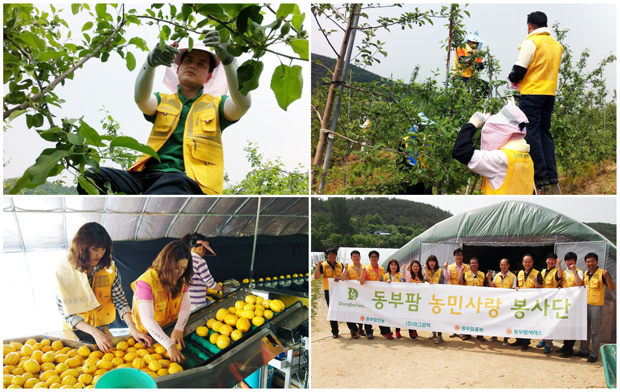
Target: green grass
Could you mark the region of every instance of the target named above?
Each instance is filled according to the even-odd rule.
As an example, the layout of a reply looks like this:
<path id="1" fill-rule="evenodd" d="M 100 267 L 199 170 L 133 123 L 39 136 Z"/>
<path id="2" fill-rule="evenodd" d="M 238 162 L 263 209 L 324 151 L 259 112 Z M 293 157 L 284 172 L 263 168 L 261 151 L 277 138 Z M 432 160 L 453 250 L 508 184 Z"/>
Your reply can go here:
<path id="1" fill-rule="evenodd" d="M 314 319 L 316 315 L 316 311 L 317 301 L 319 297 L 321 290 L 322 284 L 322 280 L 318 279 L 313 279 L 313 277 L 312 276 L 311 285 L 311 318 Z"/>

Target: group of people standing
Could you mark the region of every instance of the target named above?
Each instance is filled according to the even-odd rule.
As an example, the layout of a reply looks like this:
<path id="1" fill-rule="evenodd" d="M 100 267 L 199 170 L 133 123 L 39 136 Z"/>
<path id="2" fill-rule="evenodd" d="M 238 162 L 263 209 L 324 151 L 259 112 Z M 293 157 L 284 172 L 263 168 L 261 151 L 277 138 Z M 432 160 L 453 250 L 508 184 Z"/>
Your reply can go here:
<path id="1" fill-rule="evenodd" d="M 180 362 L 184 360 L 179 348 L 184 348 L 183 331 L 192 310 L 207 303 L 206 289 L 222 290 L 221 284 L 215 282 L 203 257 L 208 253 L 214 255 L 206 237 L 197 233 L 188 234 L 181 239 L 170 242 L 161 251 L 148 269 L 131 284 L 134 293 L 132 306 L 130 307 L 121 284 L 121 277 L 112 258 L 112 240 L 104 227 L 92 221 L 83 225 L 72 240 L 68 255 L 59 262 L 55 273 L 57 306 L 65 328 L 81 330 L 92 336 L 100 350 L 107 353 L 114 351 L 108 326 L 115 320 L 117 312 L 126 323 L 133 338 L 147 347 L 151 347 L 153 338 L 166 349 L 171 361 Z M 177 320 L 170 337 L 161 328 Z"/>
<path id="2" fill-rule="evenodd" d="M 374 250 L 369 253 L 370 265 L 362 265 L 360 251 L 355 250 L 351 252 L 351 263 L 342 264 L 336 260 L 337 252 L 336 248 L 330 248 L 326 250 L 327 261 L 319 262 L 314 273 L 315 279 L 322 278 L 326 301 L 329 307 L 329 277 L 336 282 L 343 280 L 358 280 L 362 286 L 366 281 L 399 282 L 460 285 L 512 289 L 543 289 L 581 286 L 587 289 L 587 340 L 581 341 L 580 352 L 574 353 L 575 340 L 565 340 L 563 345 L 559 350 L 561 357 L 566 358 L 576 355 L 588 358 L 588 362 L 597 362 L 601 340 L 601 325 L 606 287 L 615 291 L 615 284 L 607 271 L 598 267 L 598 256 L 595 252 L 586 254 L 584 260 L 588 271 L 583 271 L 576 267 L 577 255 L 573 252 L 569 252 L 565 255 L 566 271 L 562 267 L 562 260 L 553 253 L 548 254 L 546 260 L 546 269 L 539 271 L 533 267 L 534 261 L 531 255 L 525 254 L 522 261 L 523 269 L 516 274 L 510 271 L 510 261 L 505 258 L 499 262 L 500 271 L 493 276 L 490 272 L 484 273 L 479 270 L 479 259 L 471 256 L 469 265 L 463 262 L 463 251 L 459 247 L 453 251 L 454 262 L 449 265 L 446 261 L 441 269 L 436 255 L 429 255 L 424 266 L 417 260 L 413 260 L 409 265 L 401 264 L 395 259 L 389 261 L 386 270 L 378 264 L 380 254 Z M 372 325 L 347 322 L 353 340 L 365 335 L 370 340 L 374 339 Z M 511 345 L 505 337 L 502 346 L 520 346 L 522 350 L 528 350 L 532 340 L 518 338 Z M 379 326 L 380 333 L 388 339 L 401 338 L 400 328 L 396 328 L 393 335 L 389 326 Z M 546 354 L 551 353 L 552 339 L 544 339 L 537 344 L 536 348 L 544 348 Z M 333 339 L 339 338 L 338 321 L 330 320 Z M 436 345 L 443 342 L 442 332 L 433 332 L 429 339 L 434 339 Z M 477 340 L 491 342 L 497 340 L 497 337 L 477 336 Z M 450 338 L 470 339 L 472 335 L 459 335 L 452 333 Z M 420 337 L 416 330 L 409 330 L 409 336 L 412 340 Z"/>

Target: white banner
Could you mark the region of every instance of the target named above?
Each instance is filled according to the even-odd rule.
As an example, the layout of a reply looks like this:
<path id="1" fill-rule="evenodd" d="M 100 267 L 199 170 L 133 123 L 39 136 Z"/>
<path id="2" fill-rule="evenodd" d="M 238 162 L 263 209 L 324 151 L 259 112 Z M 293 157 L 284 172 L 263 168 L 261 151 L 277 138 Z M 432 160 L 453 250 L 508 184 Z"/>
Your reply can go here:
<path id="1" fill-rule="evenodd" d="M 478 335 L 524 338 L 586 340 L 587 293 L 585 287 L 577 287 L 558 289 L 529 289 L 521 290 L 434 284 L 390 283 L 367 281 L 363 286 L 357 281 L 346 281 L 334 282 L 330 279 L 330 303 L 327 319 L 408 329 Z"/>

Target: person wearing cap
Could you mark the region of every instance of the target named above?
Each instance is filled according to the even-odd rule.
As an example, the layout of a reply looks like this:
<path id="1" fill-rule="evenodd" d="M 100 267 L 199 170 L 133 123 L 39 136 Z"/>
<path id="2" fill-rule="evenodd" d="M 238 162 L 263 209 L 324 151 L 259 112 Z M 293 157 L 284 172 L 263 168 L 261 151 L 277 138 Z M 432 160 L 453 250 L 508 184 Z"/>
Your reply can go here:
<path id="1" fill-rule="evenodd" d="M 536 185 L 541 186 L 553 184 L 558 184 L 558 176 L 555 158 L 555 150 L 553 138 L 550 131 L 551 123 L 551 116 L 553 111 L 563 48 L 561 44 L 551 37 L 551 32 L 547 25 L 547 16 L 541 11 L 531 13 L 527 17 L 527 28 L 528 34 L 519 47 L 519 56 L 508 77 L 509 87 L 520 90 L 519 107 L 527 117 L 529 121 L 526 139 L 531 149 L 530 153 L 534 164 Z"/>
<path id="2" fill-rule="evenodd" d="M 415 142 L 416 138 L 416 132 L 423 130 L 428 126 L 435 124 L 433 121 L 428 119 L 422 111 L 418 115 L 421 121 L 419 125 L 414 125 L 408 130 L 409 135 L 402 138 L 397 148 L 398 152 L 406 152 L 410 144 Z M 397 167 L 400 171 L 410 173 L 417 167 L 419 161 L 421 167 L 425 166 L 421 156 L 417 151 L 415 154 L 401 155 L 401 158 L 397 162 Z M 432 187 L 426 188 L 423 182 L 412 184 L 408 181 L 404 181 L 402 185 L 403 189 L 398 194 L 423 194 L 432 195 Z"/>
<path id="3" fill-rule="evenodd" d="M 475 81 L 472 79 L 474 72 L 483 70 L 484 66 L 482 59 L 478 54 L 483 45 L 483 41 L 479 35 L 477 30 L 468 34 L 465 47 L 456 48 L 454 68 L 454 74 L 461 77 L 461 80 L 469 86 L 473 82 L 480 85 L 484 92 L 488 91 L 488 82 L 480 79 Z"/>
<path id="4" fill-rule="evenodd" d="M 462 127 L 457 136 L 452 152 L 452 157 L 468 167 L 472 171 L 483 176 L 482 191 L 484 195 L 502 195 L 509 194 L 532 195 L 534 191 L 534 168 L 532 160 L 529 154 L 529 146 L 524 139 L 526 132 L 527 117 L 518 107 L 509 104 L 503 107 L 499 113 L 492 115 L 477 112 L 470 118 L 469 122 Z M 476 131 L 484 123 L 481 134 L 481 150 L 474 149 L 473 138 Z"/>
<path id="5" fill-rule="evenodd" d="M 328 308 L 330 303 L 329 296 L 330 283 L 327 279 L 332 278 L 334 282 L 340 281 L 344 269 L 342 263 L 337 261 L 337 250 L 334 248 L 328 248 L 325 252 L 328 261 L 323 261 L 318 263 L 314 275 L 315 279 L 321 279 L 322 276 L 324 295 Z M 338 321 L 330 320 L 331 331 L 333 339 L 337 339 L 339 335 L 339 330 Z"/>
<path id="6" fill-rule="evenodd" d="M 150 52 L 136 79 L 134 100 L 148 122 L 153 122 L 153 127 L 146 144 L 158 153 L 160 160 L 154 159 L 149 155 L 143 154 L 127 171 L 101 167 L 98 173 L 89 170 L 84 174 L 95 182 L 101 193 L 105 193 L 105 182 L 109 183 L 112 191 L 128 194 L 223 194 L 224 164 L 222 138 L 222 131 L 242 117 L 251 106 L 250 93 L 245 96 L 239 91 L 237 79 L 237 60 L 225 50 L 229 42 L 221 42 L 217 31 L 208 31 L 203 41 L 194 44 L 191 51 L 168 45 L 161 52 L 159 44 Z M 172 94 L 152 93 L 152 89 L 156 66 L 167 66 L 164 84 L 172 90 Z M 209 51 L 207 47 L 215 47 L 215 54 Z M 78 185 L 78 193 L 87 193 Z M 231 96 L 224 95 L 227 87 Z"/>
<path id="7" fill-rule="evenodd" d="M 194 273 L 191 280 L 191 285 L 189 290 L 191 305 L 190 311 L 192 311 L 199 307 L 213 303 L 207 299 L 207 287 L 216 291 L 222 291 L 222 284 L 216 282 L 211 274 L 208 266 L 204 258 L 206 256 L 215 256 L 215 253 L 210 246 L 207 237 L 198 233 L 192 233 L 184 236 L 180 241 L 184 243 L 190 248 L 192 257 Z"/>

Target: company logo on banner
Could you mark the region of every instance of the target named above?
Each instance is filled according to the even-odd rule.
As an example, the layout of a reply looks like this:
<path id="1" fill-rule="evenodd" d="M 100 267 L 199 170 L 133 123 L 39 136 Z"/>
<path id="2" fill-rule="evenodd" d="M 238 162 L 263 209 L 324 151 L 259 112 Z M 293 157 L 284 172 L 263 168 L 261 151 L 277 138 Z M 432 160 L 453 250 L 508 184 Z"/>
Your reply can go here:
<path id="1" fill-rule="evenodd" d="M 345 321 L 420 330 L 499 336 L 505 337 L 580 340 L 586 340 L 586 324 L 587 292 L 584 286 L 560 289 L 525 289 L 519 290 L 482 287 L 430 284 L 367 282 L 363 285 L 356 281 L 345 281 L 335 282 L 330 282 L 330 303 L 327 320 Z"/>

